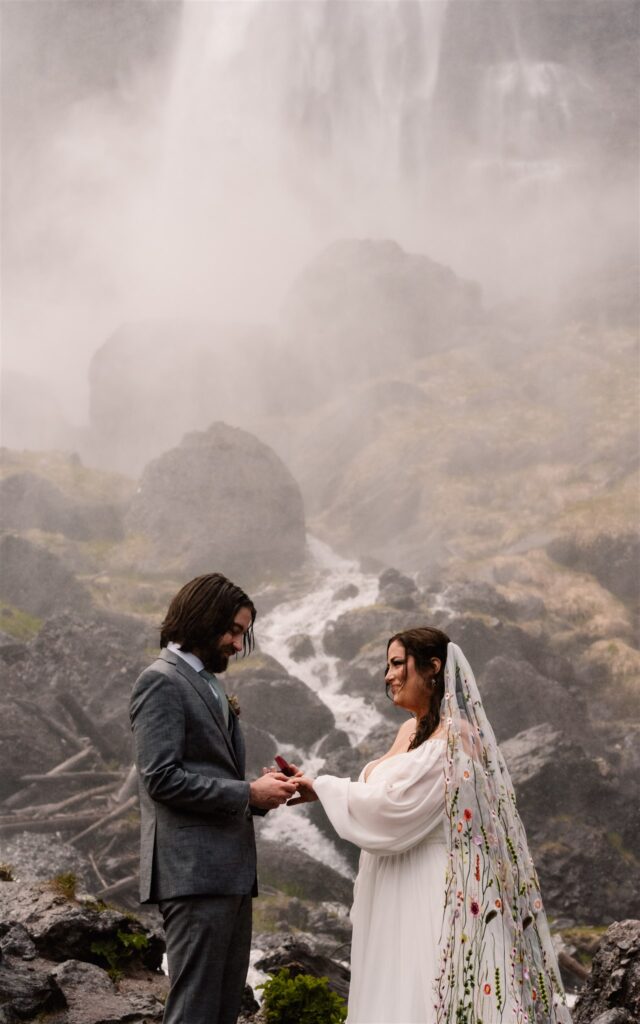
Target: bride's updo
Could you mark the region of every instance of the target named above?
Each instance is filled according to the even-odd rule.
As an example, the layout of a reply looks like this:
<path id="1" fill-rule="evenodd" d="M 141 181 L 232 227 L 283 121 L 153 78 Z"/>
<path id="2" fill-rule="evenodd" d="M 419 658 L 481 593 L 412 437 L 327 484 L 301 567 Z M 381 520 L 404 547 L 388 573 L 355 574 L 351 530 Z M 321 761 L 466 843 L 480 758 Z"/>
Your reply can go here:
<path id="1" fill-rule="evenodd" d="M 444 673 L 447 656 L 447 649 L 450 639 L 444 632 L 434 627 L 420 627 L 398 632 L 390 638 L 387 645 L 387 651 L 394 640 L 402 644 L 407 655 L 413 656 L 416 670 L 425 680 L 425 686 L 429 685 L 431 696 L 428 712 L 417 723 L 416 733 L 408 749 L 416 749 L 436 730 L 440 721 L 440 708 L 444 695 Z M 432 658 L 436 658 L 442 663 L 439 672 L 433 677 L 429 676 Z M 435 685 L 427 683 L 429 677 Z"/>

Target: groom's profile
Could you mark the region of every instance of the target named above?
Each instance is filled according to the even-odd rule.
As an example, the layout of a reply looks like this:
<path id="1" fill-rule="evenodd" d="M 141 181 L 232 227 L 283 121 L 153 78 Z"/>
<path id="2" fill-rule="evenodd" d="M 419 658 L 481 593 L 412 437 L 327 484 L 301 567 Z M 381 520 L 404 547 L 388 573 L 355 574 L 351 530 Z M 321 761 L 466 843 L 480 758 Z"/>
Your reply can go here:
<path id="1" fill-rule="evenodd" d="M 249 964 L 253 895 L 257 895 L 255 842 L 252 815 L 279 806 L 295 793 L 295 787 L 283 774 L 269 773 L 250 783 L 244 779 L 245 749 L 239 721 L 216 674 L 226 669 L 230 656 L 252 650 L 255 607 L 246 593 L 222 575 L 214 572 L 191 580 L 173 597 L 161 628 L 160 655 L 138 678 L 131 696 L 130 711 L 139 781 L 141 811 L 140 902 L 157 902 L 164 920 L 170 983 L 163 1024 L 236 1024 Z"/>

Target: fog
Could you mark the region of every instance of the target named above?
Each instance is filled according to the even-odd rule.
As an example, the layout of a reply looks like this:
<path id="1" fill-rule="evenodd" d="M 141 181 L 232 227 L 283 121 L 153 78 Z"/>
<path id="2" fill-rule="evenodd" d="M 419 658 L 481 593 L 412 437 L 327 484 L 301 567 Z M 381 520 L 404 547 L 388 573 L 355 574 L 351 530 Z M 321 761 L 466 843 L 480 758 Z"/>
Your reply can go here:
<path id="1" fill-rule="evenodd" d="M 593 298 L 595 281 L 605 281 L 637 256 L 637 142 L 634 103 L 636 6 L 623 0 L 590 4 L 437 0 L 421 3 L 170 3 L 103 0 L 5 2 L 3 6 L 3 145 L 2 364 L 10 389 L 4 424 L 7 444 L 47 447 L 33 417 L 25 434 L 11 416 L 25 374 L 39 379 L 37 407 L 80 427 L 88 420 L 88 367 L 95 350 L 122 324 L 147 320 L 263 324 L 276 330 L 282 301 L 305 265 L 336 239 L 392 239 L 409 253 L 422 253 L 481 285 L 487 307 L 526 300 L 536 315 L 555 311 L 576 288 Z"/>

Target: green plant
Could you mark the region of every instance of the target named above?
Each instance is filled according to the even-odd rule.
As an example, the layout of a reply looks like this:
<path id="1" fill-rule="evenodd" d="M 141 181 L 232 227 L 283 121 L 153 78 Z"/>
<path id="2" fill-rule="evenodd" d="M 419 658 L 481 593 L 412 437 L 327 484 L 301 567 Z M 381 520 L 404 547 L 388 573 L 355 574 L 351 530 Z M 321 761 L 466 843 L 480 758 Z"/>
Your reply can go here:
<path id="1" fill-rule="evenodd" d="M 264 990 L 263 1009 L 267 1024 L 342 1024 L 346 1019 L 346 1005 L 343 999 L 330 989 L 326 977 L 319 978 L 306 974 L 300 974 L 291 979 L 289 968 L 284 968 L 259 987 Z"/>
<path id="2" fill-rule="evenodd" d="M 118 930 L 115 937 L 91 942 L 90 951 L 107 963 L 107 972 L 114 981 L 122 977 L 124 966 L 139 953 L 143 953 L 149 947 L 149 939 L 145 934 L 136 932 L 127 932 Z"/>
<path id="3" fill-rule="evenodd" d="M 72 872 L 66 872 L 58 875 L 49 881 L 50 887 L 58 894 L 69 900 L 75 900 L 77 883 L 77 876 Z"/>
<path id="4" fill-rule="evenodd" d="M 9 882 L 14 881 L 13 868 L 12 864 L 4 863 L 0 863 L 0 881 Z"/>

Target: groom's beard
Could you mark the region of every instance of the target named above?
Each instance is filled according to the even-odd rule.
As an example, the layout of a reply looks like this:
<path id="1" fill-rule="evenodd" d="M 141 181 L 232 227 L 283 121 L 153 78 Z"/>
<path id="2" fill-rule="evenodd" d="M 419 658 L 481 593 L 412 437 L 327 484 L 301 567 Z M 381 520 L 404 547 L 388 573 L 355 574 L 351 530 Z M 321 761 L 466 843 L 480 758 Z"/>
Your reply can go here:
<path id="1" fill-rule="evenodd" d="M 236 653 L 234 647 L 219 647 L 219 641 L 214 642 L 199 648 L 198 653 L 206 670 L 214 674 L 226 671 L 230 657 Z"/>

